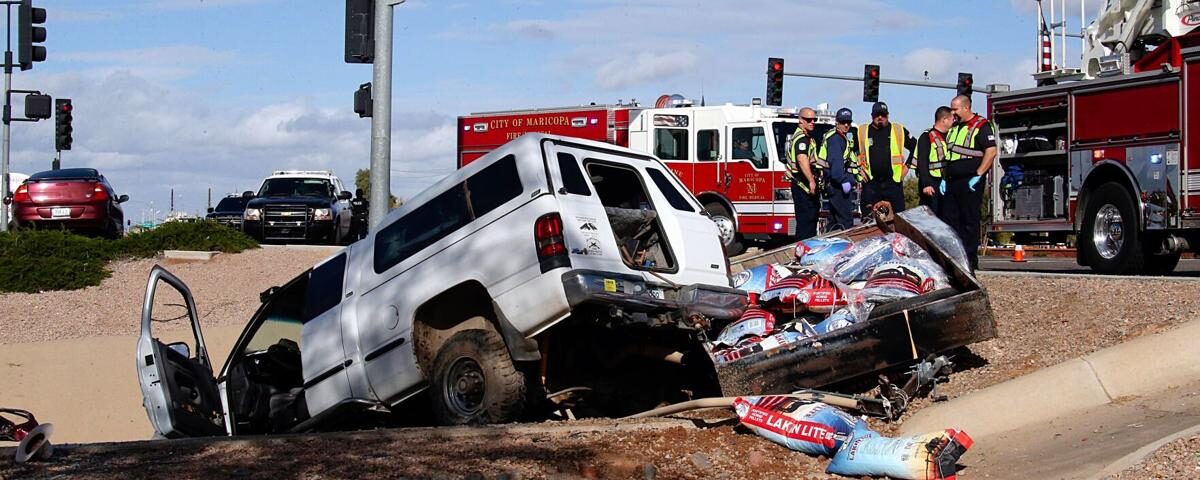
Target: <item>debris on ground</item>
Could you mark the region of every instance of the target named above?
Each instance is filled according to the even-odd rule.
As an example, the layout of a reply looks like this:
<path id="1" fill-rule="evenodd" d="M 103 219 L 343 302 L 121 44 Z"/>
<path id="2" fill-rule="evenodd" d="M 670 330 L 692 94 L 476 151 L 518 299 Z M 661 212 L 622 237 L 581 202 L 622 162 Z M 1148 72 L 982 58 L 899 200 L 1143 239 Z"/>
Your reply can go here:
<path id="1" fill-rule="evenodd" d="M 0 408 L 0 441 L 18 442 L 15 453 L 15 461 L 20 464 L 32 460 L 49 460 L 53 454 L 53 445 L 48 441 L 53 432 L 53 424 L 39 424 L 32 413 L 24 410 L 5 408 Z M 16 417 L 22 420 L 21 423 L 8 419 L 5 415 Z"/>

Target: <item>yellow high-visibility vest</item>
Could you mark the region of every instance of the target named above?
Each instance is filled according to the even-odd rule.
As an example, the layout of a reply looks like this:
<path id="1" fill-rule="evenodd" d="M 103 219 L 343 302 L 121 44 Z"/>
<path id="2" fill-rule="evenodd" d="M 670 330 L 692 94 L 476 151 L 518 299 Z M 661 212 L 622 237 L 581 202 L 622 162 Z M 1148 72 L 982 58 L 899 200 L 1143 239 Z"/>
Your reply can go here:
<path id="1" fill-rule="evenodd" d="M 889 138 L 890 148 L 890 161 L 892 168 L 892 180 L 900 184 L 907 169 L 903 153 L 904 129 L 902 124 L 895 122 L 891 122 Z M 867 182 L 873 178 L 869 160 L 870 140 L 868 134 L 869 123 L 859 124 L 857 132 L 859 150 L 858 154 L 860 181 Z"/>

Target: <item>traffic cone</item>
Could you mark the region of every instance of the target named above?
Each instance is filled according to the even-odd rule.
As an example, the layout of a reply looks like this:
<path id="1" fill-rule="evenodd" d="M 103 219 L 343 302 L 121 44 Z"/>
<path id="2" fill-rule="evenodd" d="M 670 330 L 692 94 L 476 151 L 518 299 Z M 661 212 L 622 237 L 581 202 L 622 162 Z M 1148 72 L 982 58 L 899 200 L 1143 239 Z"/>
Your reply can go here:
<path id="1" fill-rule="evenodd" d="M 1025 262 L 1025 253 L 1022 245 L 1017 244 L 1015 247 L 1012 259 L 1010 260 L 1013 262 Z"/>

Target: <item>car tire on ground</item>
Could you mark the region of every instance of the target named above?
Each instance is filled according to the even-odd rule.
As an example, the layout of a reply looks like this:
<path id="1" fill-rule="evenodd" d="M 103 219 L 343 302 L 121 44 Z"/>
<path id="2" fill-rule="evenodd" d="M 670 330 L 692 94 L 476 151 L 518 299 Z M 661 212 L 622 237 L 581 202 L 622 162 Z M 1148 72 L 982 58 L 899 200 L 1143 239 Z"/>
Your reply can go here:
<path id="1" fill-rule="evenodd" d="M 1133 199 L 1120 183 L 1110 182 L 1102 185 L 1094 191 L 1088 201 L 1082 227 L 1079 245 L 1089 266 L 1096 272 L 1104 274 L 1139 274 L 1145 269 L 1147 259 L 1139 237 Z"/>
<path id="2" fill-rule="evenodd" d="M 1181 257 L 1181 253 L 1175 253 L 1159 255 L 1152 255 L 1147 253 L 1145 257 L 1145 262 L 1144 273 L 1151 275 L 1162 276 L 1170 274 L 1176 269 Z"/>
<path id="3" fill-rule="evenodd" d="M 505 423 L 518 420 L 523 413 L 526 402 L 526 390 L 525 375 L 516 368 L 500 335 L 492 330 L 473 329 L 459 332 L 450 337 L 438 351 L 431 368 L 431 402 L 436 420 L 442 425 L 460 425 Z"/>
<path id="4" fill-rule="evenodd" d="M 705 210 L 712 218 L 724 235 L 728 235 L 728 242 L 723 239 L 726 255 L 732 257 L 741 254 L 745 249 L 740 237 L 737 233 L 734 218 L 727 208 L 723 204 L 714 201 L 705 204 Z"/>

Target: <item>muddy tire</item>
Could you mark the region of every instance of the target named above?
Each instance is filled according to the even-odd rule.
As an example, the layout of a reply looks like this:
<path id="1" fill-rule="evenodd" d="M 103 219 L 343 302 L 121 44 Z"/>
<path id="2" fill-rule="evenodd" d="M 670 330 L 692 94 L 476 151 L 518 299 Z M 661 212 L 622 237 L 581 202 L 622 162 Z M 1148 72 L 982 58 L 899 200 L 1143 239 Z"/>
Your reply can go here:
<path id="1" fill-rule="evenodd" d="M 440 425 L 470 425 L 512 422 L 520 418 L 526 403 L 526 384 L 524 374 L 516 368 L 500 335 L 496 331 L 475 329 L 458 332 L 449 338 L 441 347 L 432 365 L 431 374 L 431 402 L 435 418 Z"/>
<path id="2" fill-rule="evenodd" d="M 724 205 L 718 202 L 710 202 L 705 205 L 705 210 L 717 225 L 722 237 L 721 240 L 725 248 L 726 255 L 732 257 L 741 254 L 745 249 L 740 237 L 737 233 L 733 215 L 729 211 Z"/>
<path id="3" fill-rule="evenodd" d="M 1113 181 L 1102 185 L 1094 191 L 1088 201 L 1082 227 L 1082 234 L 1079 243 L 1089 266 L 1096 272 L 1104 274 L 1140 274 L 1146 265 L 1146 256 L 1139 237 L 1133 199 L 1123 186 Z"/>

